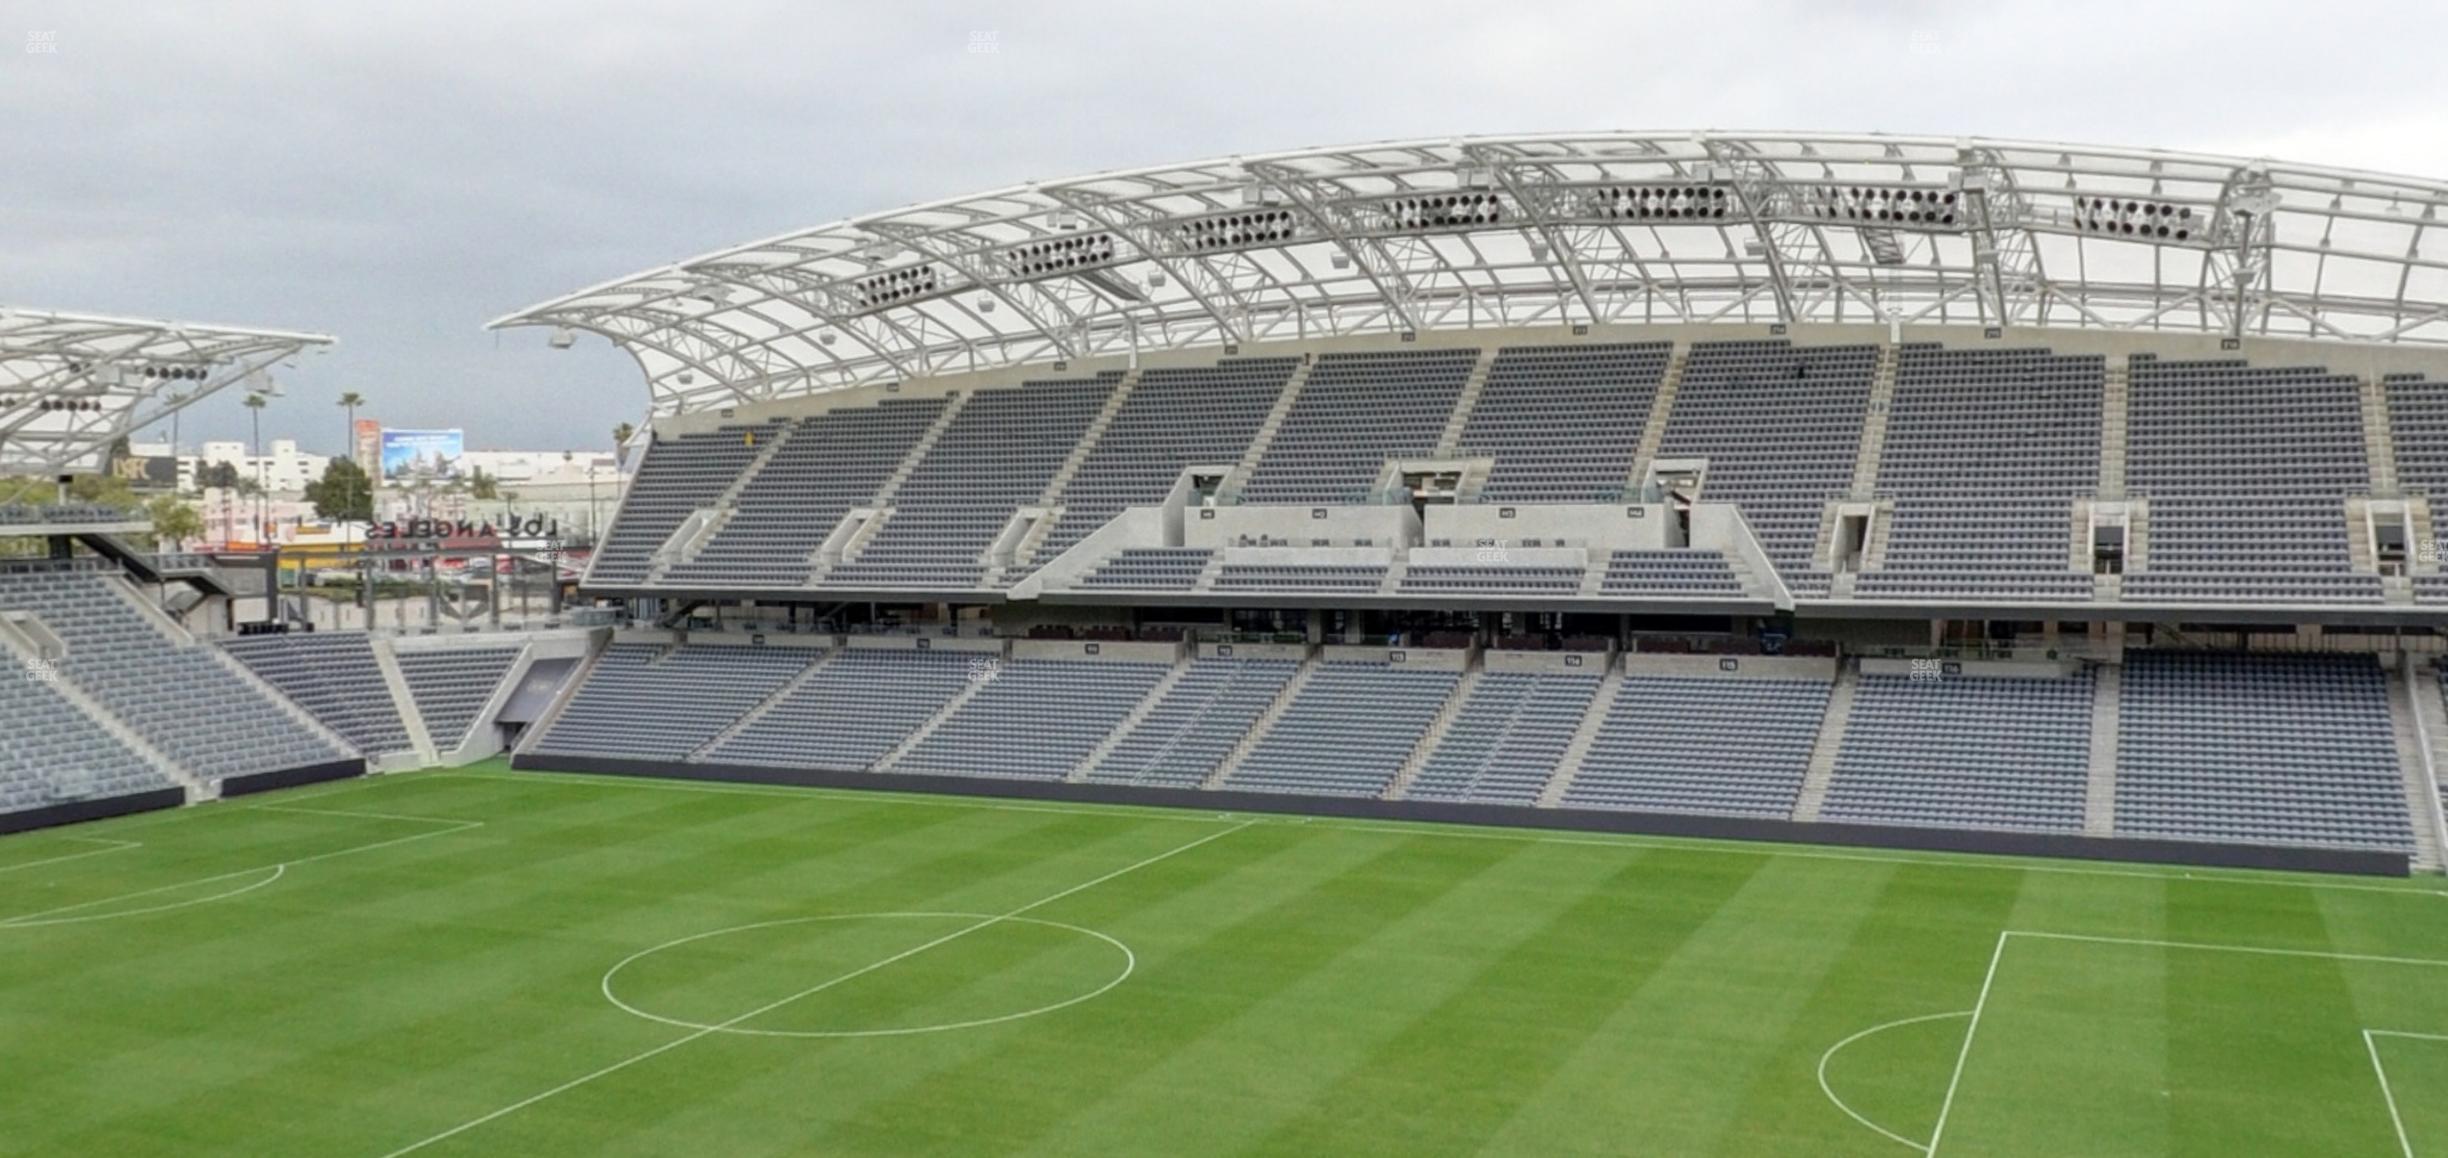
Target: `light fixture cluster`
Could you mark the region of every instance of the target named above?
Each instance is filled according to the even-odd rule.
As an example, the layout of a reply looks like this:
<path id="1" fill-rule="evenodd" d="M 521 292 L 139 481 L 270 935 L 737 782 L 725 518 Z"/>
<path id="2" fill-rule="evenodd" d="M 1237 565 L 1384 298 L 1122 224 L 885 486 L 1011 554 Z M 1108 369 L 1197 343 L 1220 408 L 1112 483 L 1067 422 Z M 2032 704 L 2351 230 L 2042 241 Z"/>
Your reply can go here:
<path id="1" fill-rule="evenodd" d="M 1731 201 L 1726 188 L 1716 186 L 1685 184 L 1607 186 L 1593 190 L 1587 207 L 1591 215 L 1608 220 L 1654 221 L 1665 220 L 1715 220 L 1727 217 Z"/>
<path id="2" fill-rule="evenodd" d="M 1269 208 L 1230 213 L 1185 221 L 1178 226 L 1178 235 L 1191 251 L 1205 252 L 1238 249 L 1262 245 L 1281 244 L 1293 240 L 1296 230 L 1295 216 L 1289 209 Z"/>
<path id="3" fill-rule="evenodd" d="M 32 410 L 43 413 L 93 413 L 102 411 L 103 405 L 99 400 L 84 398 L 43 398 L 33 403 Z M 9 410 L 32 401 L 31 396 L 0 396 L 0 410 Z"/>
<path id="4" fill-rule="evenodd" d="M 1051 238 L 1014 245 L 1003 251 L 1003 260 L 1015 277 L 1033 278 L 1111 264 L 1116 258 L 1117 247 L 1113 235 L 1101 232 Z"/>
<path id="5" fill-rule="evenodd" d="M 1466 191 L 1453 193 L 1391 199 L 1382 203 L 1394 229 L 1413 232 L 1492 226 L 1503 221 L 1503 207 L 1497 195 L 1489 192 Z"/>
<path id="6" fill-rule="evenodd" d="M 208 375 L 207 367 L 192 365 L 165 365 L 147 364 L 139 366 L 123 364 L 118 364 L 121 375 L 138 376 L 146 379 L 203 381 Z M 66 363 L 66 369 L 73 374 L 81 374 L 95 367 L 93 363 L 82 360 L 71 360 Z"/>
<path id="7" fill-rule="evenodd" d="M 1883 186 L 1817 185 L 1804 190 L 1805 214 L 1822 219 L 1884 226 L 1951 227 L 1957 225 L 1960 194 L 1954 190 Z"/>
<path id="8" fill-rule="evenodd" d="M 934 265 L 920 265 L 890 271 L 860 279 L 853 284 L 865 309 L 879 309 L 935 294 L 941 289 L 940 274 Z"/>
<path id="9" fill-rule="evenodd" d="M 2199 223 L 2191 208 L 2160 201 L 2092 196 L 2075 196 L 2074 228 L 2082 232 L 2157 240 L 2190 241 Z"/>

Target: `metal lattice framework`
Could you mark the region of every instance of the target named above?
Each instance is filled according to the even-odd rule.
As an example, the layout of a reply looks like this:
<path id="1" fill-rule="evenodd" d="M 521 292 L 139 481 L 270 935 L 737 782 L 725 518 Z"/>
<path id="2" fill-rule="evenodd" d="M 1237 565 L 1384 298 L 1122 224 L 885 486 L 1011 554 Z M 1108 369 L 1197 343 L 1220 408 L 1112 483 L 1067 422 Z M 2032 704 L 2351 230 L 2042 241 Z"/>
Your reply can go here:
<path id="1" fill-rule="evenodd" d="M 0 473 L 37 473 L 98 469 L 111 443 L 237 383 L 265 383 L 267 370 L 306 349 L 330 346 L 336 339 L 323 335 L 179 322 L 0 308 Z"/>
<path id="2" fill-rule="evenodd" d="M 2240 158 L 2028 142 L 1822 134 L 1604 133 L 1376 144 L 1224 159 L 1034 184 L 878 213 L 779 236 L 592 287 L 497 319 L 492 326 L 554 326 L 559 346 L 586 330 L 608 337 L 639 360 L 659 413 L 699 410 L 889 380 L 1143 351 L 1435 328 L 1625 323 L 1787 322 L 2052 326 L 2448 345 L 2448 182 Z"/>

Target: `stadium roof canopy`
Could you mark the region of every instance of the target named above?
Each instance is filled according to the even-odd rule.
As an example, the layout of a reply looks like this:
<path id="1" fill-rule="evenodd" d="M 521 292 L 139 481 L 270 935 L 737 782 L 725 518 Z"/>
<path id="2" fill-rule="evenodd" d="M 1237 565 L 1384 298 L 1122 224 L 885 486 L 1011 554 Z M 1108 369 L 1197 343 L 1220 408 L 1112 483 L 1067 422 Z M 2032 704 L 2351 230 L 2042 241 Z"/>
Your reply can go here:
<path id="1" fill-rule="evenodd" d="M 233 384 L 246 383 L 250 389 L 270 389 L 269 368 L 305 349 L 333 344 L 330 336 L 183 322 L 49 312 L 0 307 L 0 472 L 25 473 L 100 469 L 111 443 Z"/>
<path id="2" fill-rule="evenodd" d="M 811 227 L 598 285 L 497 319 L 492 326 L 554 326 L 556 346 L 592 330 L 633 353 L 662 412 L 698 410 L 874 382 L 1129 352 L 1372 332 L 1575 323 L 1819 322 L 2055 326 L 2448 345 L 2448 182 L 2241 158 L 2043 143 L 1869 135 L 1615 132 L 1385 143 L 1240 157 L 1034 183 Z"/>

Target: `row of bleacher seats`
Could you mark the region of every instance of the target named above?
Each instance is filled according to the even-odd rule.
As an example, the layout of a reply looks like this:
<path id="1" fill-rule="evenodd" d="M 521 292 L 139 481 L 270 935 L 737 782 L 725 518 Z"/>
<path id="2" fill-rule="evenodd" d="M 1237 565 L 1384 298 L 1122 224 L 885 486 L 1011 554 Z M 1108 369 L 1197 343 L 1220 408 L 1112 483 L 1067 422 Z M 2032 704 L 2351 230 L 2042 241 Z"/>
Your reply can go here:
<path id="1" fill-rule="evenodd" d="M 222 641 L 224 649 L 369 757 L 410 750 L 408 734 L 378 664 L 370 639 L 366 634 L 333 632 L 245 636 Z"/>
<path id="2" fill-rule="evenodd" d="M 853 559 L 834 567 L 826 579 L 831 586 L 973 588 L 981 585 L 986 568 L 978 561 L 1019 507 L 1036 503 L 1120 382 L 1120 372 L 1108 372 L 1085 379 L 1031 381 L 1019 387 L 977 391 L 961 408 L 893 496 L 892 514 Z"/>
<path id="3" fill-rule="evenodd" d="M 51 682 L 15 671 L 0 675 L 0 719 L 8 723 L 0 732 L 0 814 L 93 799 L 136 794 L 176 786 L 168 775 L 150 765 L 97 720 L 86 715 Z"/>
<path id="4" fill-rule="evenodd" d="M 1905 598 L 1947 595 L 2080 601 L 2091 598 L 2094 584 L 2088 570 L 2074 568 L 2072 501 L 2097 490 L 2106 364 L 2098 355 L 2061 356 L 2044 349 L 1952 350 L 1930 344 L 1901 347 L 1875 489 L 1894 504 L 1881 566 L 1860 575 L 1855 590 L 1863 598 Z"/>
<path id="5" fill-rule="evenodd" d="M 666 576 L 672 584 L 803 587 L 809 584 L 817 565 L 813 554 L 847 513 L 870 500 L 939 416 L 946 401 L 942 398 L 888 399 L 876 405 L 833 410 L 802 420 L 778 436 L 783 440 L 760 470 L 741 487 L 730 518 L 691 559 L 674 564 Z"/>
<path id="6" fill-rule="evenodd" d="M 518 658 L 518 647 L 487 646 L 460 648 L 401 650 L 394 656 L 436 751 L 448 753 L 462 744 L 485 706 L 497 693 Z"/>
<path id="7" fill-rule="evenodd" d="M 241 636 L 220 641 L 221 647 L 368 758 L 412 751 L 408 728 L 379 663 L 373 638 L 362 632 L 297 632 Z M 481 640 L 471 644 L 393 649 L 392 654 L 406 688 L 438 754 L 460 747 L 487 703 L 497 695 L 521 652 L 520 645 Z"/>
<path id="8" fill-rule="evenodd" d="M 356 755 L 300 721 L 278 695 L 247 680 L 213 645 L 174 636 L 133 602 L 142 596 L 113 571 L 80 566 L 24 569 L 0 574 L 0 611 L 21 612 L 38 620 L 63 642 L 67 652 L 51 672 L 192 776 L 204 780 L 334 763 Z"/>
<path id="9" fill-rule="evenodd" d="M 61 524 L 143 522 L 142 514 L 100 504 L 85 503 L 30 504 L 26 503 L 0 503 L 0 526 L 25 527 Z"/>
<path id="10" fill-rule="evenodd" d="M 1363 502 L 1389 460 L 1428 457 L 1459 418 L 1457 456 L 1494 458 L 1477 498 L 1491 502 L 1611 502 L 1625 492 L 1644 432 L 1656 435 L 1660 458 L 1707 458 L 1701 499 L 1737 503 L 1790 590 L 1805 599 L 1825 596 L 1831 579 L 1814 560 L 1827 502 L 1849 496 L 1881 350 L 1871 345 L 1799 346 L 1777 338 L 1691 344 L 1663 430 L 1645 431 L 1673 351 L 1663 342 L 1499 347 L 1467 414 L 1454 413 L 1482 351 L 1446 348 L 1330 353 L 1310 358 L 1240 358 L 1146 371 L 1102 428 L 1091 428 L 1121 379 L 1113 373 L 980 391 L 969 397 L 890 499 L 891 513 L 854 558 L 823 574 L 813 553 L 851 508 L 873 504 L 946 406 L 946 399 L 891 399 L 791 421 L 736 424 L 654 443 L 590 575 L 597 586 L 638 586 L 677 527 L 739 484 L 728 513 L 690 559 L 674 561 L 656 582 L 682 589 L 808 587 L 956 589 L 990 581 L 982 555 L 1016 510 L 1044 499 L 1065 459 L 1082 454 L 1041 542 L 1002 582 L 1063 553 L 1126 507 L 1159 503 L 1186 466 L 1238 464 L 1295 376 L 1304 383 L 1233 500 L 1254 505 Z M 2382 597 L 2378 577 L 2354 571 L 2341 500 L 2372 488 L 2358 381 L 2318 368 L 2132 357 L 2127 364 L 2127 492 L 2150 502 L 2148 548 L 2123 587 L 2133 601 L 2370 603 Z M 1895 382 L 1871 496 L 1893 505 L 1880 565 L 1859 575 L 1858 598 L 2087 601 L 2094 587 L 2073 506 L 2098 488 L 2108 365 L 2101 356 L 1913 344 L 1895 349 Z M 2424 493 L 2448 485 L 2448 384 L 2401 374 L 2384 383 L 2402 485 Z M 1610 595 L 1674 593 L 1637 583 L 1607 585 Z M 1135 586 L 1120 570 L 1087 586 Z M 769 449 L 754 479 L 738 476 Z"/>
<path id="11" fill-rule="evenodd" d="M 1281 660 L 1202 657 L 1178 665 L 1114 660 L 995 659 L 990 653 L 856 648 L 824 654 L 720 646 L 619 644 L 608 650 L 535 753 L 679 760 L 725 732 L 701 762 L 1332 795 L 1497 804 L 1780 818 L 1796 815 L 1831 698 L 1826 679 L 1624 673 L 1609 688 L 1598 671 L 1481 672 L 1460 697 L 1461 674 L 1378 662 Z M 2414 846 L 2383 672 L 2370 656 L 2133 651 L 2125 663 L 2112 830 L 2118 835 L 2408 851 Z M 2086 831 L 2095 683 L 2086 670 L 2061 677 L 1860 677 L 1818 815 L 1825 821 L 2057 833 Z M 1556 779 L 1579 735 L 1587 746 L 1569 783 Z"/>

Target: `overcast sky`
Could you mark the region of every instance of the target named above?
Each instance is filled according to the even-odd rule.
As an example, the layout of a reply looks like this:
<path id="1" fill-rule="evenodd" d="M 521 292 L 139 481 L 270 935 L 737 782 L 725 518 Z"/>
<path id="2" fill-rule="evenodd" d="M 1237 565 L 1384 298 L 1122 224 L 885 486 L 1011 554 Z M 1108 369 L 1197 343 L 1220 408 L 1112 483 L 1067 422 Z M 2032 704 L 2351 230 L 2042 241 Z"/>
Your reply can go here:
<path id="1" fill-rule="evenodd" d="M 635 365 L 598 339 L 550 352 L 543 331 L 484 332 L 485 320 L 571 289 L 753 238 L 910 202 L 1090 171 L 1322 144 L 1505 131 L 1779 129 L 1985 135 L 2258 155 L 2448 177 L 2448 5 L 1821 3 L 1372 3 L 1088 4 L 442 2 L 157 4 L 102 0 L 0 0 L 0 304 L 319 330 L 340 337 L 338 350 L 300 363 L 265 427 L 326 451 L 341 443 L 340 391 L 360 391 L 390 426 L 465 426 L 471 448 L 598 448 L 647 402 Z M 187 441 L 245 430 L 234 390 L 189 413 Z M 971 52 L 975 33 L 992 33 L 997 52 Z"/>

